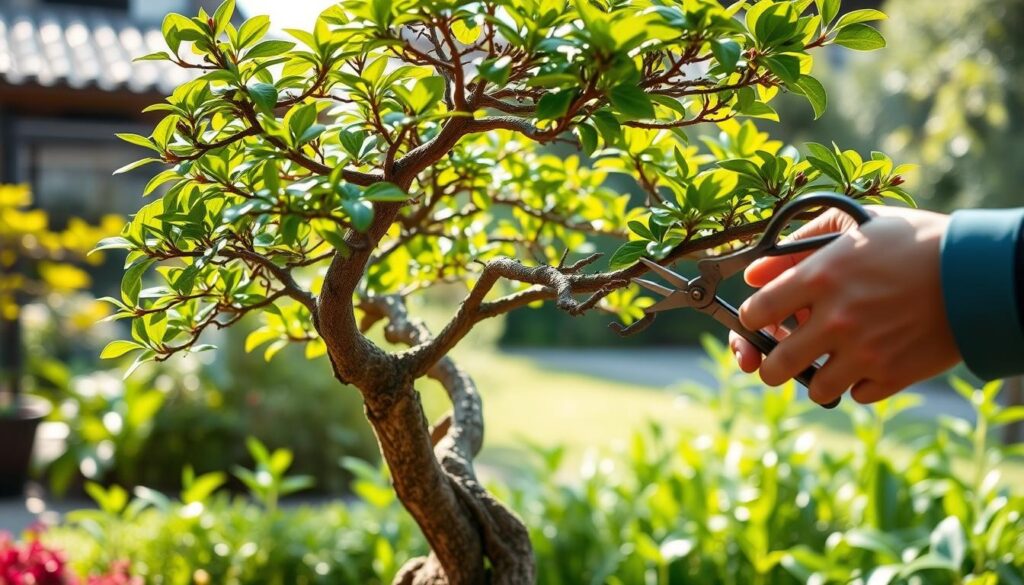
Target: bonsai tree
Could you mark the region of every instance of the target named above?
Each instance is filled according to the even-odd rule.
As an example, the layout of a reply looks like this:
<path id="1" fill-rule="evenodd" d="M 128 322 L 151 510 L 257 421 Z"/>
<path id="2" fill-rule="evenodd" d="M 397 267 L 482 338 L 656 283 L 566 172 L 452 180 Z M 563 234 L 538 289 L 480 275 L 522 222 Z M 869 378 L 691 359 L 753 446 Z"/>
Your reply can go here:
<path id="1" fill-rule="evenodd" d="M 303 344 L 309 358 L 326 355 L 339 382 L 358 387 L 398 495 L 432 547 L 430 556 L 410 561 L 395 578 L 396 583 L 529 583 L 535 579 L 528 533 L 515 514 L 483 490 L 472 463 L 483 442 L 482 398 L 471 377 L 446 355 L 480 321 L 547 301 L 575 316 L 599 308 L 633 321 L 645 305 L 628 282 L 645 271 L 636 261 L 642 254 L 667 263 L 752 237 L 781 204 L 812 191 L 838 191 L 862 199 L 905 198 L 898 170 L 887 157 L 808 144 L 806 158 L 764 135 L 748 118 L 778 118 L 769 103 L 780 91 L 804 95 L 818 116 L 826 106 L 825 91 L 810 73 L 815 49 L 834 44 L 867 51 L 885 44 L 868 22 L 884 16 L 873 9 L 839 15 L 838 0 L 737 2 L 726 8 L 716 1 L 490 0 L 463 3 L 416 0 L 348 0 L 323 12 L 310 30 L 287 30 L 292 40 L 264 39 L 271 22 L 263 15 L 232 26 L 233 3 L 229 0 L 212 15 L 168 15 L 162 28 L 170 50 L 141 58 L 171 61 L 198 74 L 150 110 L 166 114 L 149 136 L 121 135 L 154 154 L 126 168 L 157 161 L 169 166 L 146 187 L 147 195 L 163 184 L 165 193 L 142 208 L 120 235 L 99 246 L 129 250 L 118 315 L 132 320 L 132 339 L 111 343 L 105 356 L 135 355 L 135 364 L 202 349 L 202 333 L 232 325 L 251 312 L 261 314 L 265 324 L 248 338 L 251 348 L 265 344 L 268 358 L 289 342 Z M 461 283 L 467 294 L 444 328 L 432 332 L 406 311 L 406 299 L 440 283 Z M 428 425 L 415 385 L 425 376 L 441 382 L 452 402 L 451 414 Z M 643 197 L 615 192 L 604 184 L 609 172 L 633 177 Z M 606 263 L 588 245 L 607 237 L 624 241 Z M 392 348 L 373 342 L 366 333 L 379 322 Z M 556 143 L 579 151 L 568 156 L 553 155 Z M 147 272 L 156 272 L 157 286 L 141 288 Z M 691 132 L 702 125 L 718 133 Z"/>

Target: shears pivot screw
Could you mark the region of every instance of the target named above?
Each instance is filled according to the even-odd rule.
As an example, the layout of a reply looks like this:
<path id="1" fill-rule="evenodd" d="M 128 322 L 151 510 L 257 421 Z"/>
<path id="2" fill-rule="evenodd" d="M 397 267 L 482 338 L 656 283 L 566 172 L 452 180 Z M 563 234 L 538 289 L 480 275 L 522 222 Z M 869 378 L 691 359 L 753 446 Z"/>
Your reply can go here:
<path id="1" fill-rule="evenodd" d="M 689 293 L 692 300 L 699 302 L 704 300 L 705 295 L 705 290 L 698 288 L 694 288 Z"/>

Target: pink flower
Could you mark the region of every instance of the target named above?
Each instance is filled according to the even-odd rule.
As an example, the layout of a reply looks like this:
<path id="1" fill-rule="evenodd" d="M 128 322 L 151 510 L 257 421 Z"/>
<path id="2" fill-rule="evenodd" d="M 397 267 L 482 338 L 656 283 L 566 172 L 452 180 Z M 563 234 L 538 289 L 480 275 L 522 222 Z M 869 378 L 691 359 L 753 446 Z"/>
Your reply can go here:
<path id="1" fill-rule="evenodd" d="M 8 533 L 0 533 L 0 585 L 74 585 L 74 580 L 65 573 L 65 561 L 59 552 L 46 548 L 38 539 L 38 532 L 29 532 L 31 540 L 19 546 Z"/>

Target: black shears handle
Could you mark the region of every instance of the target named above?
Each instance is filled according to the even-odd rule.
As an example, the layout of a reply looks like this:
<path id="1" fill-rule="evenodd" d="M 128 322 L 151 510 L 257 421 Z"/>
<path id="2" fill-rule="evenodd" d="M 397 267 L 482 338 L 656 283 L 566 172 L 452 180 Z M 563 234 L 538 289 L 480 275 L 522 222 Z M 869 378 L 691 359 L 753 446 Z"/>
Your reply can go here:
<path id="1" fill-rule="evenodd" d="M 755 259 L 766 256 L 779 256 L 815 250 L 824 246 L 838 238 L 840 233 L 828 234 L 805 238 L 789 242 L 780 242 L 779 239 L 789 222 L 804 212 L 820 208 L 836 208 L 847 214 L 859 225 L 870 221 L 872 216 L 857 202 L 851 198 L 836 194 L 815 194 L 794 200 L 783 207 L 772 217 L 762 236 L 757 243 L 735 254 L 721 260 L 723 271 L 735 272 L 723 266 L 733 260 L 734 268 L 742 266 L 743 268 Z M 762 331 L 750 331 L 741 326 L 736 332 L 757 348 L 762 354 L 767 355 L 778 345 L 778 340 Z M 795 379 L 808 389 L 819 367 L 816 363 L 803 370 Z M 721 308 L 733 314 L 738 322 L 738 311 L 729 304 L 719 301 Z M 841 401 L 837 399 L 821 406 L 831 409 L 836 407 Z"/>

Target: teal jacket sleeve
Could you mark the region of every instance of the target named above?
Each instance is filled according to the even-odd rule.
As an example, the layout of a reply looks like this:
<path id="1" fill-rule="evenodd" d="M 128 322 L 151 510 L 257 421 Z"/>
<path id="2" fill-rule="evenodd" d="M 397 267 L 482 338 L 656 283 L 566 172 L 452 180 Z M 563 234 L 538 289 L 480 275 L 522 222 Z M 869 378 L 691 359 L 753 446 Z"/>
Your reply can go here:
<path id="1" fill-rule="evenodd" d="M 1024 373 L 1024 321 L 1021 314 L 1021 291 L 1018 284 L 1019 252 L 1024 208 L 1001 210 L 961 210 L 953 213 L 949 227 L 941 245 L 941 280 L 946 311 L 956 343 L 967 367 L 980 378 L 990 380 Z"/>

